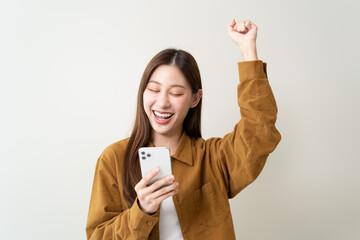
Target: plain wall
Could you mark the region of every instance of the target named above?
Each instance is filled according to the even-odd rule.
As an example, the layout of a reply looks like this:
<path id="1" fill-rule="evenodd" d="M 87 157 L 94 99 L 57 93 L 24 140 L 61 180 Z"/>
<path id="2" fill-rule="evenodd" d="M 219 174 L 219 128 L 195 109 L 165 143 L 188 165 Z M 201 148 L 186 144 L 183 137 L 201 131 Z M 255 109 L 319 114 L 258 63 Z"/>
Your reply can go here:
<path id="1" fill-rule="evenodd" d="M 237 239 L 255 240 L 260 239 L 360 239 L 360 194 L 359 159 L 360 75 L 358 70 L 359 56 L 359 3 L 355 1 L 264 1 L 189 1 L 150 0 L 138 1 L 87 1 L 69 0 L 61 1 L 1 0 L 0 6 L 0 239 L 85 239 L 85 227 L 96 160 L 104 148 L 114 142 L 129 136 L 134 119 L 137 89 L 143 71 L 149 60 L 160 50 L 170 47 L 180 48 L 190 52 L 197 61 L 202 75 L 204 96 L 202 129 L 204 138 L 222 136 L 231 131 L 240 117 L 236 99 L 236 88 L 238 81 L 237 61 L 242 61 L 240 51 L 227 35 L 226 27 L 232 18 L 252 21 L 259 27 L 257 44 L 259 59 L 268 63 L 268 76 L 279 108 L 277 126 L 282 136 L 282 140 L 275 151 L 270 155 L 263 171 L 256 181 L 230 201 Z"/>

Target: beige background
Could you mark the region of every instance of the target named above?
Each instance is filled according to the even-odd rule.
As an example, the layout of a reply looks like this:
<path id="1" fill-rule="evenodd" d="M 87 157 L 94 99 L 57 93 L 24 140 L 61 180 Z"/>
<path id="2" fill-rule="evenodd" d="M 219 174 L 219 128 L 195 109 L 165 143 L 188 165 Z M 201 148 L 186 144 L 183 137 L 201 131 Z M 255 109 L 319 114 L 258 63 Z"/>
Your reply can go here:
<path id="1" fill-rule="evenodd" d="M 204 92 L 202 131 L 205 138 L 226 135 L 240 118 L 236 102 L 237 62 L 242 60 L 240 52 L 227 35 L 226 26 L 231 18 L 252 20 L 258 27 L 258 58 L 268 63 L 268 74 L 279 108 L 277 126 L 283 137 L 277 149 L 270 156 L 262 173 L 256 181 L 231 201 L 232 211 L 237 238 L 250 240 L 271 239 L 360 239 L 359 119 L 360 115 L 359 79 L 359 4 L 355 1 L 204 1 L 149 1 L 67 1 L 1 0 L 0 5 L 0 233 L 1 239 L 85 239 L 85 226 L 95 165 L 98 157 L 106 146 L 129 135 L 134 117 L 138 84 L 146 64 L 154 54 L 167 47 L 181 48 L 190 52 L 196 58 L 202 75 Z"/>

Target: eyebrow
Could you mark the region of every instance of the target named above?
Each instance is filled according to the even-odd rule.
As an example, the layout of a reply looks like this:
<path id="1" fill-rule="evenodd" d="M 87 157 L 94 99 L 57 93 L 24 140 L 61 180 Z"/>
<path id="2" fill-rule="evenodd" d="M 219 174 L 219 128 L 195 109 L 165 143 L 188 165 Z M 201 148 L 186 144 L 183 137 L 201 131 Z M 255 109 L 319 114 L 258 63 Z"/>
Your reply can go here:
<path id="1" fill-rule="evenodd" d="M 186 89 L 185 88 L 185 87 L 181 85 L 177 84 L 173 84 L 173 85 L 170 86 L 173 87 L 178 87 Z M 160 83 L 154 80 L 149 80 L 149 83 L 154 83 L 160 85 L 162 85 Z"/>

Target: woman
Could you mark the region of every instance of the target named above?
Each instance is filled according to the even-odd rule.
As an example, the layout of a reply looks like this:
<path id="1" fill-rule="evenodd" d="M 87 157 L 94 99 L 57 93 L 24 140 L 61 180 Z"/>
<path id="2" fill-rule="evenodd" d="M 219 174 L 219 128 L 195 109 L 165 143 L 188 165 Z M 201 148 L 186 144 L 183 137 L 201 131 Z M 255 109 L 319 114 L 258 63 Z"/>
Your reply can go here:
<path id="1" fill-rule="evenodd" d="M 281 138 L 275 126 L 277 107 L 266 73 L 266 64 L 257 58 L 256 42 L 257 26 L 249 20 L 237 22 L 233 19 L 227 28 L 230 38 L 239 46 L 244 62 L 238 62 L 240 82 L 237 88 L 241 119 L 236 125 L 233 131 L 222 138 L 211 138 L 205 141 L 201 136 L 200 123 L 202 90 L 200 74 L 195 59 L 188 53 L 182 50 L 166 49 L 157 54 L 146 67 L 139 88 L 137 110 L 134 128 L 130 137 L 112 144 L 104 150 L 98 160 L 95 173 L 86 230 L 88 239 L 235 239 L 233 224 L 228 199 L 233 197 L 257 178 L 262 169 L 269 154 L 275 149 Z M 137 149 L 144 146 L 168 147 L 171 153 L 172 175 L 163 178 L 148 186 L 149 182 L 160 170 L 154 169 L 141 178 Z M 166 187 L 159 188 L 170 181 L 174 182 Z"/>

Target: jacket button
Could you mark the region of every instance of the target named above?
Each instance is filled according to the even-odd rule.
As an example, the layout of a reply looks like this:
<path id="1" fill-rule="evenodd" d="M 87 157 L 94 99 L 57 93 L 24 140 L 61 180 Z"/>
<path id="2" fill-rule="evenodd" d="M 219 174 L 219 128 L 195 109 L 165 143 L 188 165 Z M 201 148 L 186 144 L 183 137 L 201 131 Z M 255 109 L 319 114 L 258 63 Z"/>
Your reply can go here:
<path id="1" fill-rule="evenodd" d="M 146 223 L 150 226 L 154 223 L 151 222 L 149 221 Z"/>

